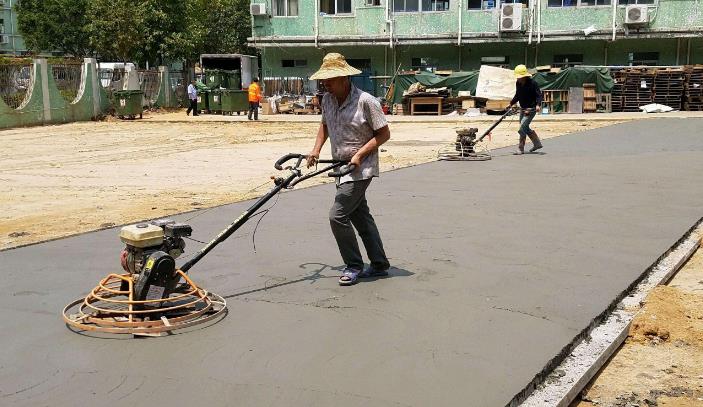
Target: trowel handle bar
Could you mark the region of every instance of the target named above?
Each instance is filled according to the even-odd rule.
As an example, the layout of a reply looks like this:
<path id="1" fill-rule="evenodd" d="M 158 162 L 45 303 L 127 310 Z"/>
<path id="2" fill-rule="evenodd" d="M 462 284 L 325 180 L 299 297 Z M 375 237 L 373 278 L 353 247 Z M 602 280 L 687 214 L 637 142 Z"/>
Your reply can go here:
<path id="1" fill-rule="evenodd" d="M 509 115 L 513 114 L 514 112 L 512 108 L 513 107 L 509 107 L 503 115 L 488 129 L 477 139 L 477 142 L 480 142 L 495 128 Z"/>
<path id="2" fill-rule="evenodd" d="M 328 176 L 333 177 L 340 177 L 350 173 L 356 168 L 352 165 L 346 165 L 348 161 L 324 159 L 317 160 L 318 163 L 325 164 L 336 164 L 332 168 L 339 167 L 345 165 L 340 171 L 333 171 L 328 173 Z M 297 159 L 296 164 L 290 168 L 299 168 L 303 160 L 309 157 L 306 155 L 294 153 L 289 153 L 278 159 L 274 165 L 275 170 L 284 170 L 283 164 L 293 159 Z"/>
<path id="3" fill-rule="evenodd" d="M 337 178 L 342 177 L 349 174 L 355 170 L 356 166 L 355 164 L 345 164 L 337 169 L 328 173 L 328 176 Z"/>

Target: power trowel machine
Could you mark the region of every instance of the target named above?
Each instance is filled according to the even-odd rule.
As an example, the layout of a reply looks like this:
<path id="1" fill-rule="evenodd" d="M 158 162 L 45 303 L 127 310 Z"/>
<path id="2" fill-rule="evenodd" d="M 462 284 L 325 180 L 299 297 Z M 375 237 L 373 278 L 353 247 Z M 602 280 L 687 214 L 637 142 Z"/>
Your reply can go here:
<path id="1" fill-rule="evenodd" d="M 478 136 L 478 128 L 468 128 L 457 130 L 457 136 L 454 142 L 443 147 L 438 153 L 438 159 L 446 161 L 481 161 L 490 160 L 491 156 L 486 149 L 479 151 L 477 147 L 480 142 L 486 137 L 507 117 L 516 113 L 516 110 L 510 108 L 502 115 L 480 136 Z"/>
<path id="2" fill-rule="evenodd" d="M 224 315 L 226 311 L 226 299 L 197 286 L 186 273 L 217 245 L 222 242 L 253 217 L 266 211 L 256 212 L 268 201 L 284 189 L 291 189 L 300 182 L 326 172 L 331 177 L 340 177 L 352 172 L 355 167 L 343 161 L 331 160 L 318 160 L 322 164 L 329 164 L 304 175 L 300 167 L 307 156 L 300 154 L 289 154 L 280 158 L 274 166 L 278 171 L 289 170 L 287 177 L 273 177 L 274 187 L 180 267 L 176 267 L 176 259 L 185 252 L 185 239 L 192 235 L 192 226 L 167 219 L 126 226 L 121 229 L 119 236 L 126 245 L 119 256 L 124 273 L 108 275 L 85 297 L 68 304 L 63 311 L 63 318 L 69 327 L 81 331 L 94 331 L 113 334 L 127 334 L 157 336 L 213 320 Z M 294 164 L 283 167 L 292 159 Z"/>

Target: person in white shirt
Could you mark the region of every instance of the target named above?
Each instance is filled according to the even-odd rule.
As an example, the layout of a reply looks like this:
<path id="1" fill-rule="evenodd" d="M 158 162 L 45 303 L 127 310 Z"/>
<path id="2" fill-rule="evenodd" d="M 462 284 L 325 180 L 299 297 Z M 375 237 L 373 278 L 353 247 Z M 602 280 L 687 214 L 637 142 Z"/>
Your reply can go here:
<path id="1" fill-rule="evenodd" d="M 379 162 L 378 147 L 390 139 L 389 128 L 379 102 L 371 95 L 357 88 L 351 83 L 349 76 L 361 73 L 358 69 L 351 67 L 342 55 L 337 53 L 330 53 L 325 56 L 321 69 L 311 76 L 310 80 L 321 80 L 327 91 L 322 100 L 322 119 L 314 147 L 308 156 L 308 167 L 316 165 L 322 147 L 329 137 L 333 160 L 347 160 L 356 167 L 354 172 L 339 179 L 334 203 L 330 211 L 329 217 L 331 228 L 346 267 L 339 278 L 339 284 L 345 286 L 355 284 L 359 278 L 382 276 L 387 276 L 390 265 L 384 249 L 376 223 L 370 212 L 365 193 L 372 179 L 379 176 Z M 370 261 L 370 266 L 365 269 L 355 233 L 355 228 L 363 243 Z"/>
<path id="2" fill-rule="evenodd" d="M 188 116 L 192 110 L 194 116 L 198 116 L 197 99 L 197 89 L 195 85 L 197 81 L 192 80 L 187 89 L 188 96 L 190 104 L 186 112 Z"/>

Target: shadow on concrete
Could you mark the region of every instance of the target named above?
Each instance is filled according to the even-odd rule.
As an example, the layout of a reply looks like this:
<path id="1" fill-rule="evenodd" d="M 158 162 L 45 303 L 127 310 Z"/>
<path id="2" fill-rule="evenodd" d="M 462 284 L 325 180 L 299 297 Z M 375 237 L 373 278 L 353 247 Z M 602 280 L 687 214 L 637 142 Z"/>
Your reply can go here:
<path id="1" fill-rule="evenodd" d="M 338 278 L 345 265 L 333 266 L 321 263 L 302 263 L 298 268 L 305 269 L 312 265 L 316 267 L 311 274 L 299 277 L 293 280 L 286 281 L 270 285 L 266 284 L 262 287 L 243 291 L 222 296 L 227 299 L 235 298 L 275 288 L 278 288 L 307 281 L 312 284 L 321 279 Z M 388 276 L 372 277 L 359 279 L 359 283 L 371 282 L 382 279 L 386 279 L 396 277 L 409 277 L 416 273 L 397 267 L 391 266 Z M 322 273 L 327 270 L 337 273 L 333 275 L 326 275 Z"/>

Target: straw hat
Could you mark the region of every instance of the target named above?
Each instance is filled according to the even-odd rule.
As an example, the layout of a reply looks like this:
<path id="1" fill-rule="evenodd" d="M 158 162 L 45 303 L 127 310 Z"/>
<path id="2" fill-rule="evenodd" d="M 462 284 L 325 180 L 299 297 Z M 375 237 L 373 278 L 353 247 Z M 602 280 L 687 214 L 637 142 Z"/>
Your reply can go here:
<path id="1" fill-rule="evenodd" d="M 328 53 L 324 58 L 321 68 L 310 77 L 311 80 L 319 80 L 345 76 L 350 76 L 360 74 L 361 71 L 349 65 L 346 61 L 344 56 L 338 53 Z"/>
<path id="2" fill-rule="evenodd" d="M 515 67 L 514 71 L 516 78 L 530 77 L 532 76 L 528 71 L 527 67 L 525 65 L 521 64 Z"/>

